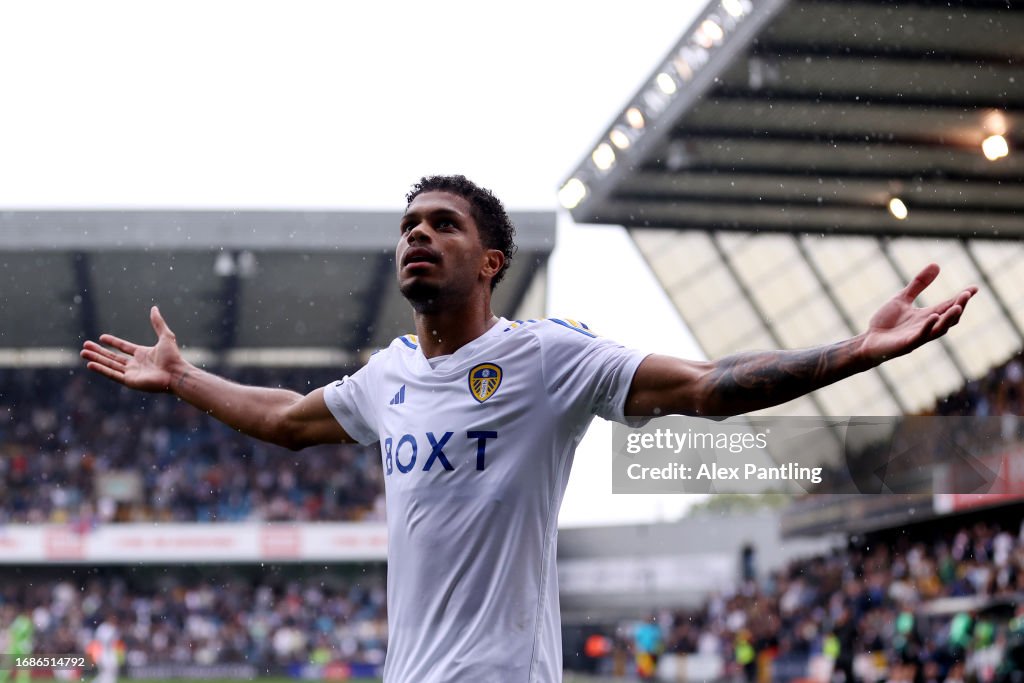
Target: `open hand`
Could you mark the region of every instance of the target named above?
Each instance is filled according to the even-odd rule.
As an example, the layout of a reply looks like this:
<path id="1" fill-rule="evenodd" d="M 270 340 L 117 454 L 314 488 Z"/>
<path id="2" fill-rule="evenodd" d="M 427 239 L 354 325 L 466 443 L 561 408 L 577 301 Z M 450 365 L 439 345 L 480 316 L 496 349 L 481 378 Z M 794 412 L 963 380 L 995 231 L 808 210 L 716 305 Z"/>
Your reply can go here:
<path id="1" fill-rule="evenodd" d="M 164 321 L 157 307 L 153 306 L 150 312 L 151 323 L 157 335 L 157 343 L 153 346 L 141 346 L 109 334 L 102 334 L 98 340 L 122 353 L 112 351 L 92 341 L 85 341 L 80 356 L 86 360 L 88 369 L 132 389 L 149 392 L 170 392 L 174 371 L 184 363 L 174 334 Z"/>
<path id="2" fill-rule="evenodd" d="M 921 308 L 914 307 L 914 300 L 935 280 L 940 270 L 937 264 L 929 264 L 900 292 L 882 306 L 870 319 L 869 328 L 864 336 L 862 351 L 865 356 L 881 361 L 903 355 L 926 343 L 942 336 L 953 326 L 957 324 L 969 300 L 979 289 L 974 286 L 968 287 L 956 296 L 934 306 Z"/>

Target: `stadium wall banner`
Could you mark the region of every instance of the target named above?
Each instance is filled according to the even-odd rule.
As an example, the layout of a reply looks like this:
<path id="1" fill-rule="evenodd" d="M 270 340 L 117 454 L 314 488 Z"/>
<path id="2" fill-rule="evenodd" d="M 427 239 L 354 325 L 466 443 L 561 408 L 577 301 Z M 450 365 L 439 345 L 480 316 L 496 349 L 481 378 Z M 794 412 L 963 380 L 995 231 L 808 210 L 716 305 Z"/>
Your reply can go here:
<path id="1" fill-rule="evenodd" d="M 718 681 L 724 679 L 726 671 L 726 662 L 720 655 L 712 653 L 704 653 L 682 654 L 668 653 L 659 658 L 657 666 L 658 680 L 665 681 L 691 682 L 704 681 Z"/>
<path id="2" fill-rule="evenodd" d="M 304 680 L 329 681 L 346 681 L 352 678 L 362 679 L 371 678 L 380 678 L 383 674 L 383 665 L 363 662 L 352 662 L 348 663 L 335 663 L 326 665 L 304 664 L 299 664 L 288 667 L 286 672 L 289 677 Z"/>
<path id="3" fill-rule="evenodd" d="M 259 674 L 255 666 L 243 664 L 198 665 L 190 664 L 165 664 L 159 665 L 134 666 L 128 668 L 128 678 L 138 680 L 171 680 L 175 679 L 190 680 L 254 680 Z"/>
<path id="4" fill-rule="evenodd" d="M 737 580 L 737 561 L 732 553 L 693 553 L 688 555 L 636 557 L 560 559 L 558 563 L 559 588 L 562 595 L 584 594 L 583 595 L 620 593 L 629 594 L 685 591 L 690 592 L 708 592 L 727 589 Z"/>
<path id="5" fill-rule="evenodd" d="M 112 524 L 83 529 L 68 525 L 0 526 L 0 564 L 43 563 L 146 562 L 150 563 L 207 562 L 235 562 L 382 561 L 386 559 L 387 537 L 385 524 L 367 523 L 270 524 L 252 523 L 178 524 Z"/>
<path id="6" fill-rule="evenodd" d="M 980 467 L 985 468 L 983 473 L 991 482 L 982 492 L 974 493 L 963 492 L 935 493 L 934 506 L 937 513 L 943 514 L 1015 502 L 1024 500 L 1024 452 L 1020 449 L 1012 449 L 1007 451 L 982 457 L 978 463 L 956 463 L 939 468 L 936 473 L 938 491 L 957 491 L 957 482 L 966 479 L 977 478 L 976 471 Z"/>

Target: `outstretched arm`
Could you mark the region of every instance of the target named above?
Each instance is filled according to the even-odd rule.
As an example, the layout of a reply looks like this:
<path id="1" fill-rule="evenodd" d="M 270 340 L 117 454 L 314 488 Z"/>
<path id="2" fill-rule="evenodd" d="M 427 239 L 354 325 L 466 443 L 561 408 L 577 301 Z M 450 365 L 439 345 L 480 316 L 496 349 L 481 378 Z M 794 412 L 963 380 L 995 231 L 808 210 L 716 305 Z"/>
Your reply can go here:
<path id="1" fill-rule="evenodd" d="M 939 266 L 932 264 L 925 268 L 900 292 L 882 306 L 871 319 L 867 331 L 853 338 L 826 346 L 800 350 L 740 353 L 716 361 L 696 362 L 653 354 L 643 361 L 635 374 L 627 400 L 626 414 L 630 416 L 677 414 L 724 417 L 761 409 L 785 402 L 905 354 L 943 335 L 958 322 L 966 305 L 978 288 L 971 286 L 950 299 L 933 307 L 915 308 L 912 302 L 939 274 Z"/>
<path id="2" fill-rule="evenodd" d="M 108 334 L 102 335 L 99 341 L 117 350 L 113 351 L 92 341 L 85 341 L 81 354 L 89 369 L 129 388 L 147 392 L 171 393 L 237 430 L 259 439 L 296 450 L 311 445 L 354 441 L 337 422 L 327 408 L 321 387 L 305 396 L 288 390 L 245 386 L 227 380 L 195 367 L 183 359 L 175 337 L 154 305 L 149 315 L 158 339 L 154 346 L 141 346 Z"/>

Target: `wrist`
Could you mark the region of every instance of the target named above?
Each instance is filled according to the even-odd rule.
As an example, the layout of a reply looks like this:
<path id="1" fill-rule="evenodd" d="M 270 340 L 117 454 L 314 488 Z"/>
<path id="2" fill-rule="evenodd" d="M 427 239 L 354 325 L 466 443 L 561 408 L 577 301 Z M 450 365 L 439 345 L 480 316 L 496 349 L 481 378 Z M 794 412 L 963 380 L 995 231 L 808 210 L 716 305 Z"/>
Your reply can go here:
<path id="1" fill-rule="evenodd" d="M 182 398 L 182 393 L 187 387 L 187 381 L 191 378 L 198 372 L 198 368 L 189 363 L 182 358 L 180 358 L 172 364 L 168 370 L 170 376 L 167 391 L 169 393 Z"/>
<path id="2" fill-rule="evenodd" d="M 868 341 L 868 333 L 865 332 L 857 335 L 850 340 L 853 346 L 852 354 L 853 364 L 857 372 L 861 372 L 874 368 L 891 358 L 883 354 L 878 352 L 876 348 L 874 351 Z"/>

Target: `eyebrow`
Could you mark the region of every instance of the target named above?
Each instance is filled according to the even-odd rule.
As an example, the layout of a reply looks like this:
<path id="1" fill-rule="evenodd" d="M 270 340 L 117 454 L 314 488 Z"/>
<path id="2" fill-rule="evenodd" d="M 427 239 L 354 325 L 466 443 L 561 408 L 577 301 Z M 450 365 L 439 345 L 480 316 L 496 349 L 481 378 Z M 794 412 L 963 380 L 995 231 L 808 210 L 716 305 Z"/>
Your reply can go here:
<path id="1" fill-rule="evenodd" d="M 430 209 L 425 212 L 428 215 L 433 216 L 462 218 L 463 214 L 454 210 L 446 208 L 437 208 L 435 209 Z M 414 211 L 404 213 L 401 220 L 404 220 L 410 217 L 419 217 L 422 213 Z"/>

